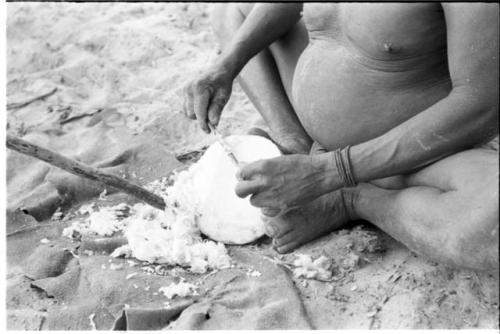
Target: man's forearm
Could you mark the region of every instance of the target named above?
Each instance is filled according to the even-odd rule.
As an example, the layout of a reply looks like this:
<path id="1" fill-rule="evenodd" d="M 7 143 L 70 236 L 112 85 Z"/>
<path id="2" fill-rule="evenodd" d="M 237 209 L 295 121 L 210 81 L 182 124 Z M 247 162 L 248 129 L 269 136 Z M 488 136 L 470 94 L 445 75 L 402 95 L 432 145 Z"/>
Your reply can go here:
<path id="1" fill-rule="evenodd" d="M 362 143 L 351 148 L 351 162 L 354 174 L 358 182 L 366 182 L 371 180 L 409 172 L 414 169 L 427 164 L 447 155 L 469 148 L 498 134 L 498 96 L 495 102 L 487 101 L 481 101 L 477 98 L 458 92 L 452 92 L 449 96 L 437 103 L 383 135 L 372 140 Z"/>
<path id="2" fill-rule="evenodd" d="M 485 4 L 466 5 L 460 4 L 443 4 L 447 28 L 447 45 L 449 73 L 453 89 L 447 97 L 381 136 L 351 148 L 351 160 L 355 176 L 361 182 L 408 172 L 432 162 L 444 156 L 469 148 L 498 134 L 498 49 L 499 45 L 498 32 L 499 23 L 498 16 L 498 7 Z"/>
<path id="3" fill-rule="evenodd" d="M 236 76 L 250 59 L 262 50 L 278 39 L 291 29 L 299 20 L 302 7 L 302 3 L 284 3 L 272 4 L 265 3 L 261 4 L 256 4 L 244 22 L 230 42 L 223 51 L 220 58 L 221 63 L 227 68 Z"/>

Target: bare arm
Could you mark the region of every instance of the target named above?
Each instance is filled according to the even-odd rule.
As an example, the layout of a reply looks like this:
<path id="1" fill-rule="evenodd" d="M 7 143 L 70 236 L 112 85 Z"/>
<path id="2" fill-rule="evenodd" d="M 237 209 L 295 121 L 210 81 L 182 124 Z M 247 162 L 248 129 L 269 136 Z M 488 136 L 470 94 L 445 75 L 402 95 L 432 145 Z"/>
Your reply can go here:
<path id="1" fill-rule="evenodd" d="M 499 62 L 498 58 L 499 38 L 499 13 L 497 4 L 469 4 L 448 3 L 443 5 L 447 27 L 448 60 L 453 89 L 448 96 L 432 106 L 378 138 L 362 143 L 351 148 L 351 159 L 354 173 L 358 181 L 367 181 L 406 172 L 445 156 L 490 139 L 498 133 L 498 113 L 499 103 L 498 96 Z"/>
<path id="2" fill-rule="evenodd" d="M 184 110 L 187 116 L 198 121 L 202 130 L 210 132 L 207 124 L 208 120 L 213 126 L 218 124 L 221 113 L 231 94 L 233 81 L 248 61 L 262 50 L 285 34 L 299 21 L 302 4 L 298 3 L 285 3 L 269 4 L 265 3 L 255 5 L 251 12 L 216 62 L 200 76 L 186 86 L 185 91 L 186 96 Z"/>
<path id="3" fill-rule="evenodd" d="M 258 53 L 285 34 L 299 21 L 301 15 L 302 7 L 301 3 L 262 3 L 256 4 L 244 22 L 223 52 L 221 56 L 221 62 L 229 68 L 235 77 L 248 61 Z"/>
<path id="4" fill-rule="evenodd" d="M 499 105 L 498 92 L 499 66 L 498 62 L 499 30 L 498 6 L 494 4 L 443 4 L 447 27 L 447 44 L 449 69 L 453 88 L 447 97 L 381 136 L 352 147 L 350 159 L 355 178 L 359 183 L 408 172 L 442 157 L 467 148 L 491 138 L 498 133 L 498 111 Z M 300 205 L 344 186 L 334 161 L 332 151 L 324 154 L 310 156 L 292 155 L 255 162 L 241 168 L 239 175 L 241 179 L 236 188 L 236 193 L 242 197 L 253 194 L 250 200 L 253 205 L 264 208 L 280 208 Z"/>

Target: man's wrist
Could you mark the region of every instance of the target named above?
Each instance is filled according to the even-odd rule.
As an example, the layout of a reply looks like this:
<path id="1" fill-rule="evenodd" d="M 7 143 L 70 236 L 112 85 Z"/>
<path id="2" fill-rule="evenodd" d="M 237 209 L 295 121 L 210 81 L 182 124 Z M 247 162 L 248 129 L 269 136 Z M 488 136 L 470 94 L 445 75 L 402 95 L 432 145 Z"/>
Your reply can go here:
<path id="1" fill-rule="evenodd" d="M 311 156 L 315 169 L 318 173 L 319 177 L 319 181 L 318 183 L 322 193 L 330 192 L 345 187 L 354 187 L 358 184 L 353 172 L 349 156 L 350 146 L 345 147 L 345 148 L 330 152 Z"/>
<path id="2" fill-rule="evenodd" d="M 220 67 L 234 79 L 239 73 L 245 65 L 247 61 L 244 57 L 240 56 L 236 50 L 228 49 L 223 52 L 220 56 L 218 62 Z"/>
<path id="3" fill-rule="evenodd" d="M 335 162 L 334 152 L 327 152 L 322 154 L 312 155 L 311 158 L 316 170 L 320 176 L 319 185 L 323 193 L 331 192 L 340 188 L 343 186 L 341 178 Z"/>

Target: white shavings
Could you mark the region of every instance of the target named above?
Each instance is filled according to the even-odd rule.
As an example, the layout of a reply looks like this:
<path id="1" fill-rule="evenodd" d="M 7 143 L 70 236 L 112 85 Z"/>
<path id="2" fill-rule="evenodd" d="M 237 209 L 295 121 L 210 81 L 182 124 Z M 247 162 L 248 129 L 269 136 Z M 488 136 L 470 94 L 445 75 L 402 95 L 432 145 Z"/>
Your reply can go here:
<path id="1" fill-rule="evenodd" d="M 107 189 L 104 189 L 99 195 L 99 199 L 102 200 L 106 200 L 107 198 Z"/>
<path id="2" fill-rule="evenodd" d="M 293 271 L 294 276 L 298 278 L 303 277 L 309 279 L 315 279 L 325 281 L 331 279 L 332 275 L 332 260 L 324 256 L 320 256 L 320 257 L 313 261 L 310 255 L 304 254 L 296 254 L 297 259 L 294 261 L 293 265 L 296 267 Z"/>
<path id="3" fill-rule="evenodd" d="M 89 318 L 91 330 L 97 330 L 96 325 L 94 321 L 95 315 L 95 313 L 93 313 L 87 318 Z"/>
<path id="4" fill-rule="evenodd" d="M 45 238 L 39 241 L 41 242 L 39 243 L 46 244 L 50 243 L 50 240 L 46 238 Z"/>
<path id="5" fill-rule="evenodd" d="M 60 220 L 62 219 L 64 215 L 63 212 L 62 212 L 60 207 L 58 207 L 56 211 L 53 214 L 51 218 L 53 220 Z"/>
<path id="6" fill-rule="evenodd" d="M 230 267 L 231 262 L 225 246 L 221 243 L 201 239 L 201 232 L 213 239 L 222 242 L 240 244 L 251 242 L 264 234 L 264 228 L 259 210 L 251 205 L 248 199 L 239 199 L 234 192 L 236 168 L 229 159 L 219 143 L 214 143 L 197 162 L 188 169 L 176 174 L 171 179 L 165 178 L 151 183 L 146 187 L 163 197 L 166 203 L 167 210 L 161 211 L 144 204 L 136 204 L 132 210 L 132 215 L 123 221 L 127 226 L 125 233 L 132 258 L 151 263 L 178 265 L 189 268 L 192 273 L 204 273 L 211 269 L 222 269 Z M 280 155 L 279 151 L 272 142 L 257 136 L 231 136 L 226 138 L 238 154 L 238 158 L 243 162 L 247 162 Z M 113 251 L 113 257 L 123 253 L 123 249 Z"/>
<path id="7" fill-rule="evenodd" d="M 121 203 L 113 207 L 113 211 L 114 210 L 117 217 L 120 218 L 125 218 L 129 216 L 130 214 L 131 208 L 128 204 L 124 203 Z"/>
<path id="8" fill-rule="evenodd" d="M 74 256 L 72 257 L 79 258 L 79 257 L 73 250 L 69 250 L 69 252 Z"/>
<path id="9" fill-rule="evenodd" d="M 127 245 L 117 248 L 110 256 L 115 257 L 132 257 L 142 261 L 158 264 L 179 265 L 194 273 L 204 273 L 208 270 L 230 268 L 231 260 L 223 243 L 236 244 L 244 244 L 255 240 L 264 234 L 264 226 L 259 209 L 252 206 L 248 198 L 242 199 L 236 196 L 234 189 L 237 181 L 235 176 L 237 168 L 230 160 L 219 143 L 214 143 L 200 159 L 187 170 L 176 174 L 171 178 L 165 178 L 151 183 L 146 187 L 164 198 L 167 209 L 162 211 L 141 203 L 135 205 L 131 208 L 122 203 L 113 207 L 104 207 L 96 209 L 91 205 L 79 210 L 90 215 L 85 222 L 72 225 L 64 234 L 70 237 L 89 233 L 110 236 L 119 231 L 123 231 L 128 241 Z M 270 140 L 257 136 L 230 136 L 226 138 L 240 162 L 245 163 L 281 155 L 278 149 Z M 201 233 L 217 241 L 202 240 Z"/>
<path id="10" fill-rule="evenodd" d="M 138 285 L 134 283 L 133 286 L 136 290 L 138 287 Z"/>
<path id="11" fill-rule="evenodd" d="M 84 250 L 83 253 L 88 256 L 90 256 L 94 255 L 94 251 L 90 250 Z"/>
<path id="12" fill-rule="evenodd" d="M 115 249 L 110 255 L 110 256 L 115 258 L 119 257 L 123 257 L 127 258 L 132 257 L 132 251 L 129 246 L 130 245 L 126 244 Z M 136 264 L 134 263 L 135 262 L 128 260 L 129 266 L 132 266 Z M 131 262 L 135 264 L 132 265 L 130 264 Z"/>
<path id="13" fill-rule="evenodd" d="M 90 214 L 95 211 L 96 205 L 95 201 L 94 203 L 93 201 L 92 203 L 84 205 L 83 205 L 79 208 L 77 212 L 83 215 L 88 213 L 89 214 Z"/>
<path id="14" fill-rule="evenodd" d="M 74 222 L 69 226 L 64 229 L 63 228 L 62 235 L 64 237 L 66 237 L 70 239 L 78 239 L 82 236 L 82 231 L 84 231 L 88 230 L 88 223 L 84 221 L 78 221 Z"/>
<path id="15" fill-rule="evenodd" d="M 128 217 L 130 213 L 130 206 L 124 203 L 113 206 L 97 208 L 94 202 L 88 205 L 84 205 L 77 211 L 81 213 L 89 215 L 87 219 L 81 221 L 73 222 L 72 225 L 63 230 L 62 235 L 71 239 L 74 239 L 84 235 L 96 234 L 102 236 L 111 236 L 116 232 L 124 229 L 124 218 Z"/>
<path id="16" fill-rule="evenodd" d="M 203 241 L 196 225 L 196 218 L 185 215 L 176 215 L 171 210 L 161 211 L 142 204 L 137 204 L 134 208 L 134 215 L 126 219 L 128 227 L 125 233 L 132 256 L 139 260 L 151 263 L 178 265 L 189 267 L 193 273 L 203 273 L 212 268 L 226 268 L 230 266 L 230 259 L 226 249 L 223 244 L 207 240 Z"/>
<path id="17" fill-rule="evenodd" d="M 105 270 L 106 269 L 106 265 L 104 264 L 102 264 L 101 267 L 101 269 Z"/>
<path id="18" fill-rule="evenodd" d="M 130 309 L 130 305 L 128 304 L 124 304 L 124 309 L 127 310 L 125 309 Z"/>
<path id="19" fill-rule="evenodd" d="M 131 260 L 127 260 L 127 262 L 130 268 L 131 267 L 137 266 L 137 263 L 136 262 Z"/>
<path id="20" fill-rule="evenodd" d="M 172 283 L 168 286 L 159 288 L 159 292 L 163 293 L 166 298 L 171 299 L 176 296 L 181 297 L 185 297 L 191 295 L 197 295 L 196 288 L 197 290 L 197 286 L 189 283 L 183 282 L 182 281 L 178 283 Z"/>
<path id="21" fill-rule="evenodd" d="M 126 278 L 127 280 L 132 278 L 138 274 L 139 273 L 136 272 L 132 273 L 126 276 Z"/>
<path id="22" fill-rule="evenodd" d="M 251 270 L 247 271 L 247 276 L 254 277 L 259 277 L 263 274 L 262 273 L 256 270 Z"/>
<path id="23" fill-rule="evenodd" d="M 110 269 L 113 270 L 119 270 L 123 269 L 124 265 L 123 264 L 119 264 L 111 263 L 110 265 Z"/>
<path id="24" fill-rule="evenodd" d="M 346 257 L 342 262 L 342 267 L 346 269 L 350 269 L 355 268 L 359 265 L 360 259 L 361 258 L 357 255 L 353 253 L 349 253 Z"/>
<path id="25" fill-rule="evenodd" d="M 92 212 L 89 216 L 89 229 L 90 231 L 102 236 L 112 236 L 116 232 L 124 228 L 123 221 L 119 219 L 119 217 L 116 212 L 115 207 L 105 207 L 97 211 Z"/>

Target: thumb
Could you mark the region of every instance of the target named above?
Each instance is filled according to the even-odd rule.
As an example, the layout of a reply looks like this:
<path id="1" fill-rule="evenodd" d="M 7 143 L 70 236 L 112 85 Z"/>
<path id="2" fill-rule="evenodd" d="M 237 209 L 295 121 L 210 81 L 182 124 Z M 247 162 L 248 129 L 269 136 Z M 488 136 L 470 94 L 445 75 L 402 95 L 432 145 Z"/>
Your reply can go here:
<path id="1" fill-rule="evenodd" d="M 211 104 L 208 110 L 208 119 L 211 124 L 215 126 L 217 126 L 219 122 L 221 113 L 224 106 L 217 103 L 211 103 Z"/>
<path id="2" fill-rule="evenodd" d="M 225 105 L 228 99 L 229 94 L 222 90 L 217 90 L 215 94 L 211 100 L 210 107 L 208 111 L 208 118 L 209 122 L 215 126 L 217 126 L 220 119 L 220 116 Z"/>
<path id="3" fill-rule="evenodd" d="M 262 216 L 263 215 L 269 217 L 275 217 L 279 215 L 282 211 L 281 209 L 266 207 L 265 207 L 261 209 Z"/>

